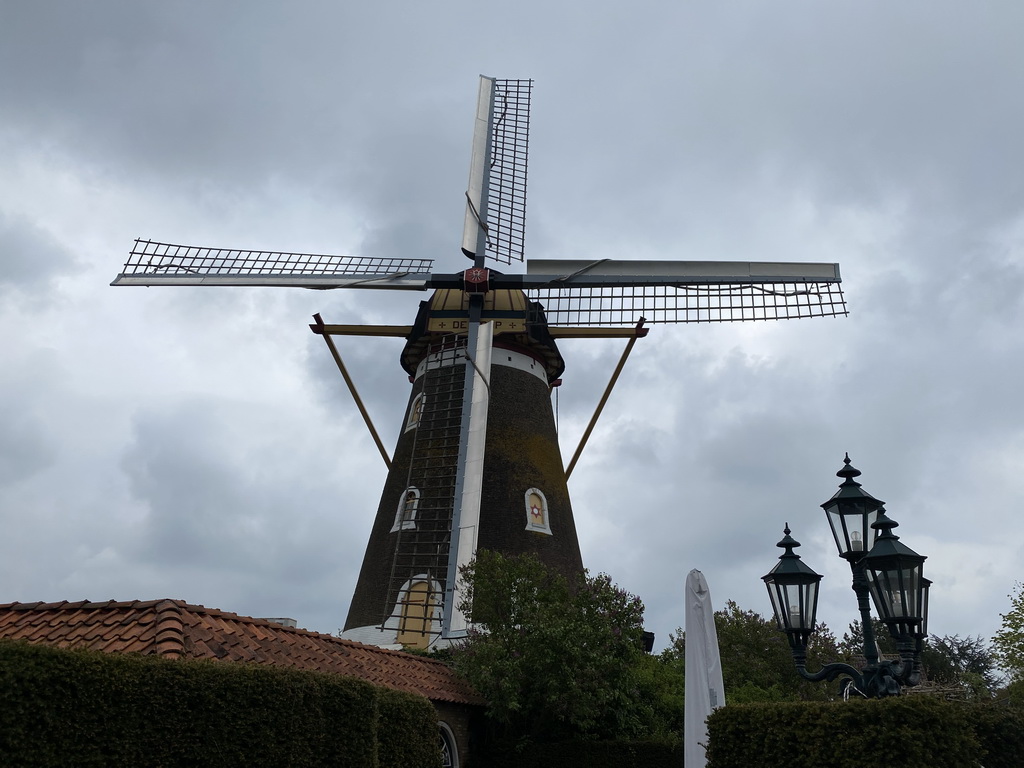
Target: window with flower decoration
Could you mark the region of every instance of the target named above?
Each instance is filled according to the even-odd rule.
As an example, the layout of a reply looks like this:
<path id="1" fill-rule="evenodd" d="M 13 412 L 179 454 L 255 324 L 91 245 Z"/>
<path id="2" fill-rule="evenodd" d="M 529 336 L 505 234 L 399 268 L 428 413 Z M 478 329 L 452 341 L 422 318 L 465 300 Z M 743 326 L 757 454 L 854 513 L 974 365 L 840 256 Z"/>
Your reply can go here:
<path id="1" fill-rule="evenodd" d="M 525 494 L 525 502 L 527 523 L 525 529 L 549 535 L 552 535 L 548 512 L 548 504 L 543 492 L 535 488 L 529 488 Z"/>

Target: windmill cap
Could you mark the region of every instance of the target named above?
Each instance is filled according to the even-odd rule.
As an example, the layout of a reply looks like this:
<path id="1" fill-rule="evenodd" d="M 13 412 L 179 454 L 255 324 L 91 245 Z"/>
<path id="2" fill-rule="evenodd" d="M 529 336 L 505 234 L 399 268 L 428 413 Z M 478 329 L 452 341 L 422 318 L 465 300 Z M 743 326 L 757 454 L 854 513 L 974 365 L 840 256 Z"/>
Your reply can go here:
<path id="1" fill-rule="evenodd" d="M 495 346 L 515 349 L 534 358 L 543 364 L 549 383 L 557 379 L 565 369 L 564 360 L 549 332 L 542 305 L 536 302 L 531 302 L 523 291 L 500 289 L 489 291 L 483 295 L 483 320 L 495 322 Z M 417 317 L 400 358 L 403 368 L 412 376 L 416 375 L 417 366 L 430 352 L 432 346 L 442 336 L 456 332 L 468 321 L 469 298 L 467 292 L 457 289 L 438 289 L 428 301 L 421 302 Z"/>

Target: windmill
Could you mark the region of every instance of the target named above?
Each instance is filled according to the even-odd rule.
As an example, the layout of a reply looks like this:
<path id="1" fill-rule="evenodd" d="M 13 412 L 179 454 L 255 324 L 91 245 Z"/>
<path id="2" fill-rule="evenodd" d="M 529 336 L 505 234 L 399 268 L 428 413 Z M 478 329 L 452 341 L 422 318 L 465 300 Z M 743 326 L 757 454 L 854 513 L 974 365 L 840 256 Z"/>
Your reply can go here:
<path id="1" fill-rule="evenodd" d="M 332 325 L 316 314 L 311 329 L 325 339 L 389 469 L 343 635 L 370 644 L 424 647 L 465 636 L 469 619 L 459 610 L 458 573 L 480 547 L 513 553 L 532 552 L 554 569 L 570 574 L 583 568 L 566 482 L 634 342 L 646 334 L 645 323 L 722 322 L 846 315 L 838 265 L 822 263 L 582 260 L 526 260 L 525 272 L 504 274 L 488 265 L 523 263 L 529 116 L 532 81 L 480 78 L 462 248 L 473 265 L 458 273 L 435 272 L 432 259 L 389 259 L 197 247 L 138 240 L 114 285 L 291 286 L 311 289 L 432 290 L 411 326 Z M 550 395 L 565 367 L 556 340 L 582 337 L 625 338 L 626 350 L 569 466 L 561 458 Z M 405 337 L 400 363 L 413 383 L 393 458 L 389 457 L 356 392 L 332 337 L 348 335 Z"/>

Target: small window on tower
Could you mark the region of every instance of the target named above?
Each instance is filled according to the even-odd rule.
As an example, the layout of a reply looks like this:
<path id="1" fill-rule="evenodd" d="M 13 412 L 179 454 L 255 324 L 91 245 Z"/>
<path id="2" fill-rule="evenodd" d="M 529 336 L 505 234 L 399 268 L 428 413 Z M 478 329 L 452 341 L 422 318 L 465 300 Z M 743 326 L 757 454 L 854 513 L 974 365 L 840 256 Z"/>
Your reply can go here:
<path id="1" fill-rule="evenodd" d="M 426 649 L 429 645 L 436 630 L 435 623 L 435 611 L 438 605 L 437 594 L 428 581 L 418 580 L 408 585 L 408 589 L 400 595 L 401 608 L 397 642 L 406 647 Z"/>
<path id="2" fill-rule="evenodd" d="M 416 525 L 415 521 L 420 493 L 416 488 L 409 487 L 403 494 L 396 514 L 395 519 L 391 532 L 415 529 Z"/>
<path id="3" fill-rule="evenodd" d="M 424 399 L 423 393 L 420 393 L 414 398 L 410 407 L 407 421 L 405 427 L 406 432 L 418 426 L 421 418 Z"/>
<path id="4" fill-rule="evenodd" d="M 526 529 L 544 534 L 551 535 L 547 501 L 545 496 L 539 489 L 531 488 L 525 492 L 525 501 L 527 520 Z"/>

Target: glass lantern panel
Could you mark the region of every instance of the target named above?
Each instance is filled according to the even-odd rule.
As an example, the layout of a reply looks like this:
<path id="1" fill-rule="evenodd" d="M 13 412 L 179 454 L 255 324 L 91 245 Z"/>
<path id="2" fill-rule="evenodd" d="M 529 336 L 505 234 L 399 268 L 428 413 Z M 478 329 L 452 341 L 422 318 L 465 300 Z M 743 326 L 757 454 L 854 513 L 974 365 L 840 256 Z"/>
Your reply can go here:
<path id="1" fill-rule="evenodd" d="M 817 593 L 817 582 L 800 584 L 785 584 L 773 583 L 767 584 L 769 594 L 778 628 L 783 631 L 811 629 L 814 625 Z"/>
<path id="2" fill-rule="evenodd" d="M 843 517 L 839 512 L 839 507 L 836 505 L 826 508 L 826 513 L 840 556 L 842 556 L 846 550 L 848 539 Z"/>
<path id="3" fill-rule="evenodd" d="M 892 617 L 893 593 L 893 586 L 889 579 L 890 573 L 886 571 L 876 571 L 868 569 L 865 573 L 873 602 L 877 613 L 883 621 Z"/>
<path id="4" fill-rule="evenodd" d="M 917 597 L 920 579 L 919 567 L 903 569 L 900 574 L 900 584 L 901 590 L 899 596 L 899 601 L 902 612 L 898 615 L 912 617 L 917 617 L 918 602 Z"/>
<path id="5" fill-rule="evenodd" d="M 874 544 L 878 532 L 871 528 L 878 516 L 878 509 L 863 503 L 845 502 L 836 504 L 827 508 L 826 512 L 840 556 L 865 554 Z"/>
<path id="6" fill-rule="evenodd" d="M 864 528 L 862 532 L 864 540 L 869 542 L 866 549 L 870 550 L 874 545 L 879 531 L 872 528 L 878 517 L 880 510 L 876 507 L 871 507 L 863 517 L 864 523 Z"/>
<path id="7" fill-rule="evenodd" d="M 813 629 L 816 621 L 816 611 L 818 583 L 815 581 L 805 585 L 804 596 L 805 602 L 803 614 L 805 618 L 805 629 Z"/>
<path id="8" fill-rule="evenodd" d="M 799 585 L 787 585 L 785 590 L 786 610 L 786 619 L 788 627 L 794 629 L 800 629 L 804 628 L 803 606 L 801 602 L 802 592 Z"/>
<path id="9" fill-rule="evenodd" d="M 817 594 L 817 582 L 809 582 L 798 585 L 791 586 L 788 595 L 788 604 L 790 623 L 794 629 L 810 630 L 814 628 Z"/>
<path id="10" fill-rule="evenodd" d="M 922 586 L 919 593 L 920 603 L 920 618 L 921 616 L 920 633 L 923 636 L 927 636 L 928 632 L 927 622 L 928 618 L 928 609 L 929 593 L 931 582 L 927 579 L 922 579 Z"/>
<path id="11" fill-rule="evenodd" d="M 909 634 L 916 634 L 921 618 L 921 565 L 917 564 L 908 568 L 904 567 L 866 569 L 865 573 L 874 605 L 879 616 L 886 624 L 891 634 L 898 639 Z"/>
<path id="12" fill-rule="evenodd" d="M 924 603 L 926 596 L 926 581 L 923 576 L 923 563 L 920 563 L 913 568 L 912 586 L 908 593 L 908 604 L 912 609 L 912 615 L 917 619 L 923 621 L 925 608 Z"/>
<path id="13" fill-rule="evenodd" d="M 786 627 L 783 620 L 784 612 L 782 607 L 785 603 L 780 594 L 780 586 L 775 584 L 766 582 L 767 589 L 771 600 L 773 611 L 779 630 L 785 631 Z"/>

